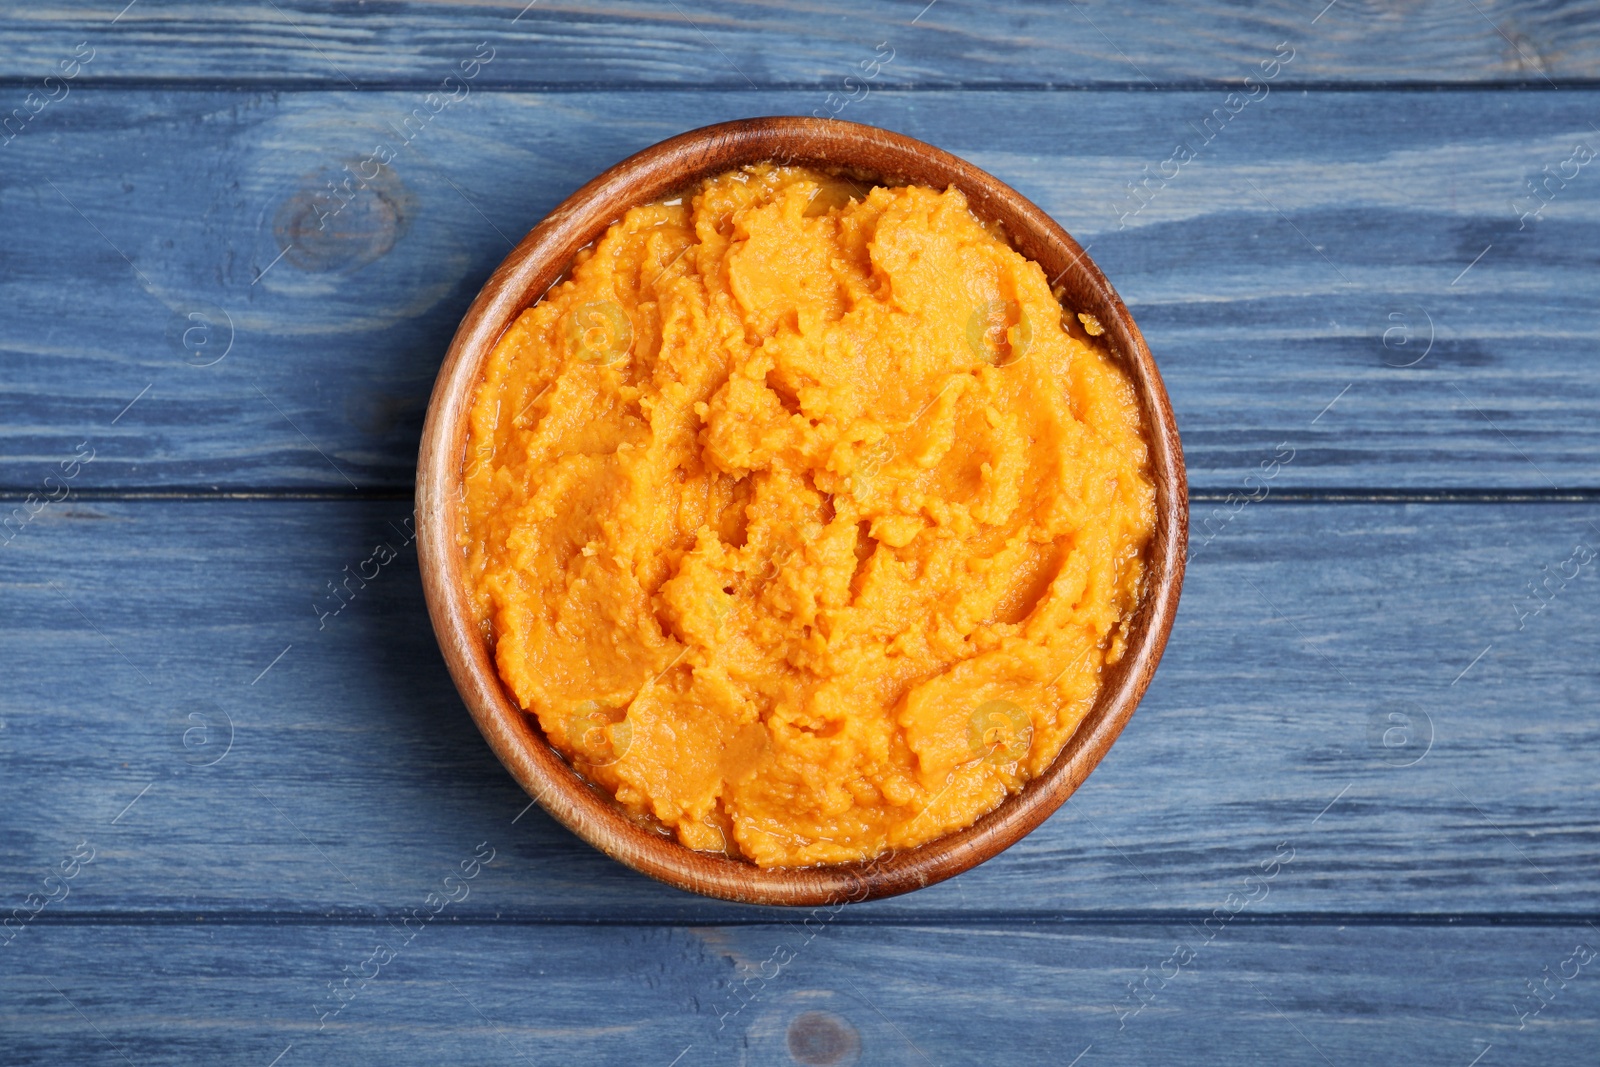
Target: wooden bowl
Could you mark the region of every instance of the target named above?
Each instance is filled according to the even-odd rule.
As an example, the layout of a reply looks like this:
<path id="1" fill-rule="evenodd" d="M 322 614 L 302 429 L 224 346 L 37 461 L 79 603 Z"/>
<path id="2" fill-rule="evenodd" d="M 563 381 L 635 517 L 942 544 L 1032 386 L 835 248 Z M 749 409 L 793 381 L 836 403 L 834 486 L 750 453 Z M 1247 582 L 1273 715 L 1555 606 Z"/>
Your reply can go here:
<path id="1" fill-rule="evenodd" d="M 416 488 L 417 545 L 423 583 L 433 625 L 451 674 L 484 737 L 514 778 L 557 820 L 604 853 L 647 875 L 700 894 L 753 904 L 814 906 L 883 897 L 929 885 L 969 869 L 1012 845 L 1057 809 L 1097 765 L 1132 714 L 1155 670 L 1176 613 L 1184 568 L 1187 528 L 1186 479 L 1174 416 L 1151 354 L 1119 296 L 1074 240 L 1038 207 L 984 171 L 935 147 L 884 130 L 833 120 L 774 116 L 719 124 L 670 138 L 610 168 L 573 194 L 528 234 L 485 283 L 453 338 L 433 390 L 421 443 Z M 580 778 L 505 690 L 466 593 L 463 552 L 458 545 L 467 417 L 484 362 L 508 326 L 558 279 L 579 249 L 595 240 L 630 207 L 657 199 L 740 165 L 770 160 L 848 171 L 887 183 L 961 188 L 978 217 L 1001 223 L 1013 246 L 1064 287 L 1064 306 L 1095 315 L 1106 329 L 1103 338 L 1131 378 L 1143 409 L 1158 516 L 1148 555 L 1147 588 L 1135 617 L 1126 656 L 1103 676 L 1100 698 L 1050 767 L 974 825 L 915 848 L 855 864 L 766 870 L 740 860 L 694 851 L 631 821 L 607 794 Z"/>

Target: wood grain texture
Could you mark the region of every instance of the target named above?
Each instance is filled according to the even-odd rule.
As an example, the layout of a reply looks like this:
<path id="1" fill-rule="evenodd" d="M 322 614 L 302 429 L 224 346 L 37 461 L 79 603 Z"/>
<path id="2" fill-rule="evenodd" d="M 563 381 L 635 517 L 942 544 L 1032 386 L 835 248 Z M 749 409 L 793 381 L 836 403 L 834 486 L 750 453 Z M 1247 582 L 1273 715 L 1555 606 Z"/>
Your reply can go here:
<path id="1" fill-rule="evenodd" d="M 51 505 L 0 552 L 0 652 L 8 677 L 0 696 L 0 876 L 12 908 L 82 839 L 100 854 L 51 914 L 379 915 L 410 905 L 481 840 L 500 850 L 500 874 L 469 902 L 474 915 L 519 920 L 719 921 L 768 914 L 702 900 L 638 877 L 569 836 L 529 804 L 480 739 L 443 669 L 402 534 L 406 504 L 373 502 L 154 502 Z M 1261 914 L 1595 915 L 1600 802 L 1593 780 L 1600 560 L 1566 565 L 1578 542 L 1600 550 L 1600 510 L 1592 505 L 1278 505 L 1248 505 L 1195 554 L 1167 654 L 1145 701 L 1105 761 L 1066 807 L 1008 852 L 945 885 L 850 910 L 863 918 L 1211 913 L 1283 842 L 1299 857 L 1258 906 Z M 359 570 L 380 542 L 402 551 L 319 629 L 316 607 L 335 605 L 327 585 Z M 1578 574 L 1534 615 L 1527 584 L 1575 568 Z"/>
<path id="2" fill-rule="evenodd" d="M 1295 78 L 1324 82 L 1465 83 L 1595 78 L 1600 72 L 1600 21 L 1593 1 L 1421 0 L 1400 6 L 1363 0 L 1325 4 L 1279 0 L 1190 4 L 1169 0 L 1134 5 L 1092 0 L 1063 4 L 1034 0 L 979 4 L 964 0 L 906 0 L 870 5 L 820 0 L 795 5 L 725 0 L 576 3 L 515 1 L 363 4 L 332 0 L 226 5 L 193 0 L 141 0 L 119 16 L 123 3 L 88 6 L 3 4 L 8 39 L 0 77 L 43 77 L 82 40 L 98 49 L 85 79 L 151 79 L 334 85 L 437 81 L 486 39 L 498 48 L 494 77 L 503 83 L 599 87 L 640 84 L 738 88 L 803 83 L 834 89 L 885 41 L 895 56 L 877 77 L 885 84 L 942 85 L 1032 84 L 1036 85 L 1157 84 L 1243 78 L 1279 41 L 1292 40 L 1304 50 Z"/>
<path id="3" fill-rule="evenodd" d="M 1242 111 L 1136 213 L 1126 183 L 1154 173 L 1225 97 L 1219 93 L 877 93 L 844 114 L 916 136 L 971 160 L 1032 198 L 1087 247 L 1133 310 L 1173 395 L 1193 488 L 1231 492 L 1284 442 L 1296 450 L 1280 487 L 1600 487 L 1600 379 L 1592 372 L 1600 322 L 1600 173 L 1589 163 L 1521 230 L 1514 202 L 1545 166 L 1558 170 L 1580 141 L 1600 150 L 1595 93 L 1273 93 Z M 7 148 L 0 192 L 0 297 L 9 311 L 0 332 L 0 488 L 26 493 L 85 437 L 99 448 L 78 487 L 409 488 L 427 393 L 459 316 L 512 241 L 594 173 L 661 138 L 716 119 L 808 110 L 808 93 L 476 94 L 431 119 L 364 193 L 339 210 L 326 185 L 359 162 L 422 102 L 421 93 L 128 93 L 78 93 L 47 110 Z M 64 291 L 87 295 L 64 314 Z"/>
<path id="4" fill-rule="evenodd" d="M 229 1062 L 286 1067 L 314 1064 L 697 1064 L 1064 1064 L 1235 1063 L 1284 1064 L 1394 1063 L 1463 1067 L 1490 1048 L 1482 1063 L 1587 1066 L 1600 1039 L 1600 983 L 1594 973 L 1600 936 L 1586 924 L 1549 928 L 1314 927 L 1294 930 L 1226 926 L 1210 939 L 1191 926 L 855 927 L 835 924 L 673 928 L 453 926 L 445 914 L 408 935 L 387 926 L 54 926 L 28 930 L 28 953 L 0 952 L 0 1031 L 9 1064 Z M 1523 1020 L 1532 1000 L 1523 983 L 1557 973 L 1583 944 L 1592 961 L 1551 982 L 1545 1008 Z M 354 976 L 341 1009 L 317 1029 L 346 973 Z M 476 880 L 486 886 L 502 874 L 491 865 Z M 382 946 L 394 958 L 363 967 Z M 1134 1014 L 1136 982 L 1148 1004 Z"/>
<path id="5" fill-rule="evenodd" d="M 0 921 L 35 905 L 81 841 L 95 856 L 29 924 L 0 928 L 0 1062 L 93 1063 L 789 1063 L 796 1047 L 842 1063 L 1250 1063 L 1591 1064 L 1600 1041 L 1596 965 L 1567 981 L 1576 944 L 1600 947 L 1600 795 L 1594 787 L 1597 570 L 1574 547 L 1600 548 L 1600 505 L 1283 503 L 1316 492 L 1599 489 L 1600 169 L 1557 180 L 1580 144 L 1600 149 L 1600 5 L 1593 0 L 1110 2 L 647 0 L 639 4 L 145 0 L 0 6 L 0 807 Z M 588 177 L 653 141 L 719 119 L 831 109 L 892 48 L 843 117 L 902 131 L 968 158 L 1031 197 L 1085 243 L 1133 309 L 1174 396 L 1197 502 L 1185 600 L 1162 671 L 1116 748 L 1069 805 L 1012 850 L 944 885 L 810 920 L 681 895 L 611 863 L 528 805 L 471 726 L 430 635 L 404 522 L 409 488 L 424 402 L 456 321 L 510 244 Z M 329 189 L 381 141 L 404 145 L 383 175 L 318 230 Z M 96 499 L 95 492 L 216 489 L 361 495 L 344 501 Z M 1211 131 L 1228 93 L 1283 41 L 1295 50 L 1269 93 Z M 406 135 L 404 123 L 482 44 L 495 50 L 462 99 Z M 400 952 L 319 1034 L 316 1020 L 382 940 Z M 463 899 L 408 933 L 482 843 L 496 850 Z M 400 551 L 341 611 L 328 585 L 369 566 L 380 541 Z M 52 80 L 81 47 L 94 53 L 65 87 Z M 1197 955 L 1163 985 L 1180 943 Z M 1180 141 L 1199 153 L 1164 177 Z"/>

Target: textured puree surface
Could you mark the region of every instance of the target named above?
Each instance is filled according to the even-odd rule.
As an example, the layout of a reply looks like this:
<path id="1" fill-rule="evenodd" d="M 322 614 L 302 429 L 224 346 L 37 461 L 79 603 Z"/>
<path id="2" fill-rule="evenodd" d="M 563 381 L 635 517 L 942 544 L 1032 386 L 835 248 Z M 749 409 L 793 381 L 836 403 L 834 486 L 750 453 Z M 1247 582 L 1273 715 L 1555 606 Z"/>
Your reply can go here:
<path id="1" fill-rule="evenodd" d="M 1094 339 L 1099 323 L 1062 309 L 1043 273 L 972 216 L 959 190 L 870 187 L 802 168 L 754 167 L 715 178 L 694 194 L 634 209 L 578 260 L 570 276 L 513 324 L 491 357 L 471 415 L 463 545 L 503 680 L 575 766 L 690 847 L 739 854 L 767 867 L 840 862 L 916 845 L 968 824 L 1049 765 L 1095 700 L 1102 666 L 1120 659 L 1155 513 L 1137 402 L 1126 378 Z"/>
<path id="2" fill-rule="evenodd" d="M 1600 147 L 1598 0 L 1221 0 L 1211 3 L 1014 0 L 777 5 L 765 0 L 611 0 L 40 4 L 1 0 L 0 116 L 0 493 L 0 665 L 0 1003 L 0 1063 L 528 1064 L 766 1065 L 831 1048 L 838 1063 L 1593 1065 L 1600 1032 L 1600 941 L 1597 600 L 1600 464 L 1600 170 L 1576 146 Z M 423 408 L 455 325 L 507 249 L 583 182 L 650 143 L 714 121 L 840 109 L 841 117 L 915 136 L 981 166 L 1041 206 L 1084 245 L 1130 306 L 1173 395 L 1190 478 L 1194 526 L 1183 603 L 1156 681 L 1109 755 L 1058 813 L 1003 854 L 939 886 L 818 915 L 744 907 L 673 890 L 608 859 L 535 806 L 485 746 L 437 654 L 406 525 Z M 495 61 L 322 232 L 329 189 L 486 41 Z M 1283 40 L 1297 53 L 1273 85 L 1162 185 L 1162 163 Z M 413 940 L 406 921 L 484 841 L 496 856 Z M 1286 841 L 1270 893 L 1223 922 Z M 95 859 L 65 883 L 62 864 L 92 847 Z M 370 978 L 377 943 L 401 951 Z"/>

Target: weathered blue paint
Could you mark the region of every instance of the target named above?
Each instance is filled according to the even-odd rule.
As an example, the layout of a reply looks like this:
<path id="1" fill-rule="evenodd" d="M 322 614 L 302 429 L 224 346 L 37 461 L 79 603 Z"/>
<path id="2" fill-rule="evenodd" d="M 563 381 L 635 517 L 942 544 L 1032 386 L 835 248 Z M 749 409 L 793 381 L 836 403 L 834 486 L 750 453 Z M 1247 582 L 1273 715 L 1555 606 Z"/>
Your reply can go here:
<path id="1" fill-rule="evenodd" d="M 1600 148 L 1600 28 L 1592 3 L 1355 5 L 933 4 L 652 3 L 602 11 L 541 4 L 140 3 L 97 10 L 10 5 L 0 77 L 0 921 L 0 1063 L 501 1063 L 1268 1063 L 1591 1064 L 1600 1041 L 1600 795 L 1593 772 L 1600 613 L 1598 171 L 1579 148 Z M 1135 310 L 1173 392 L 1196 494 L 1190 577 L 1166 659 L 1144 704 L 1106 761 L 1060 813 L 1010 851 L 954 881 L 897 899 L 811 915 L 706 902 L 630 874 L 532 810 L 475 732 L 444 672 L 420 599 L 406 503 L 423 403 L 456 319 L 512 240 L 597 170 L 664 136 L 722 118 L 841 109 L 841 116 L 905 131 L 973 159 L 1039 202 L 1085 242 Z M 346 205 L 336 190 L 381 140 L 396 160 Z M 414 110 L 452 72 L 459 99 L 419 121 Z"/>

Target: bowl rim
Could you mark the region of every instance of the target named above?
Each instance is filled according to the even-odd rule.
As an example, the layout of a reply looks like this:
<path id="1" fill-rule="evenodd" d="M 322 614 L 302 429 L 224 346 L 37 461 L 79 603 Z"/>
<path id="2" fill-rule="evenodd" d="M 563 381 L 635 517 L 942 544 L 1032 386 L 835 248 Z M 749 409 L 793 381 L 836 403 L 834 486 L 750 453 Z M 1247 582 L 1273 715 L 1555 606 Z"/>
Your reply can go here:
<path id="1" fill-rule="evenodd" d="M 924 887 L 968 870 L 1018 841 L 1060 807 L 1096 766 L 1127 723 L 1154 674 L 1176 614 L 1185 565 L 1188 516 L 1185 468 L 1174 413 L 1153 358 L 1121 298 L 1075 240 L 1040 208 L 972 163 L 912 138 L 871 126 L 815 117 L 775 116 L 720 123 L 667 138 L 610 167 L 567 198 L 524 237 L 484 283 L 453 337 L 430 397 L 419 451 L 415 503 L 418 560 L 429 614 L 450 674 L 480 731 L 509 773 L 552 817 L 602 852 L 635 870 L 682 889 L 720 899 L 763 905 L 820 906 L 884 897 Z M 521 311 L 537 302 L 568 268 L 575 253 L 634 207 L 738 166 L 763 160 L 849 170 L 883 181 L 960 187 L 979 218 L 1000 223 L 1014 248 L 1057 274 L 1063 306 L 1096 315 L 1105 331 L 1101 339 L 1131 378 L 1145 419 L 1158 518 L 1147 552 L 1146 585 L 1122 660 L 1105 672 L 1096 702 L 1048 768 L 968 827 L 906 850 L 851 864 L 771 869 L 716 854 L 697 852 L 628 818 L 605 791 L 578 776 L 507 693 L 469 604 L 458 537 L 467 417 L 484 361 Z"/>

